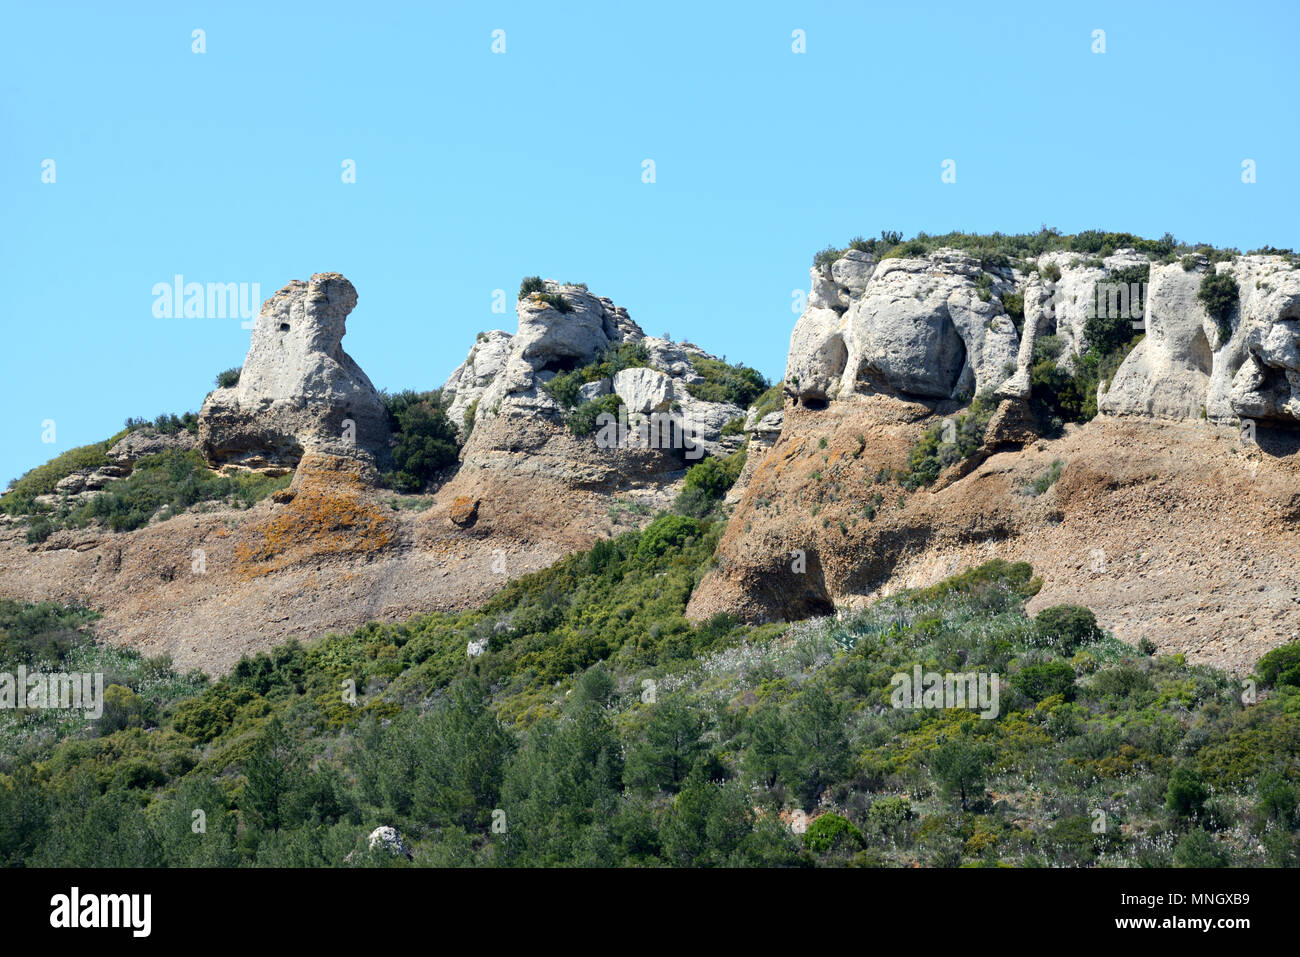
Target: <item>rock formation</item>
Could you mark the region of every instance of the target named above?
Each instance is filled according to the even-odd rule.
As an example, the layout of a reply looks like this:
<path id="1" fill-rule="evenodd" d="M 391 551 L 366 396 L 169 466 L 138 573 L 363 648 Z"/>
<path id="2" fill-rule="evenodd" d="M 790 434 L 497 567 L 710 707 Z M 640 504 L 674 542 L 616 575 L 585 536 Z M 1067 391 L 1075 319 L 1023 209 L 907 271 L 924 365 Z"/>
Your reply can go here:
<path id="1" fill-rule="evenodd" d="M 466 419 L 471 409 L 475 409 L 484 392 L 504 366 L 509 353 L 513 336 L 509 333 L 498 329 L 479 334 L 464 363 L 453 372 L 442 388 L 442 397 L 447 406 L 447 414 L 452 423 L 464 434 L 467 430 Z"/>
<path id="2" fill-rule="evenodd" d="M 978 260 L 963 253 L 945 250 L 917 259 L 892 258 L 876 264 L 865 254 L 851 251 L 827 269 L 814 267 L 808 305 L 792 333 L 786 376 L 787 389 L 799 402 L 817 404 L 858 391 L 879 391 L 920 397 L 954 399 L 996 387 L 1014 373 L 1019 340 L 1012 320 L 1003 309 L 1000 296 L 1013 291 L 1013 274 L 1009 267 L 986 273 Z M 982 275 L 990 279 L 983 299 L 976 283 Z"/>
<path id="3" fill-rule="evenodd" d="M 460 468 L 440 498 L 477 502 L 475 529 L 508 529 L 517 536 L 534 540 L 553 536 L 575 546 L 595 539 L 598 517 L 609 509 L 611 495 L 645 493 L 661 506 L 671 500 L 671 488 L 683 477 L 685 468 L 707 454 L 724 453 L 740 445 L 740 436 L 722 436 L 722 427 L 746 411 L 728 403 L 703 401 L 691 395 L 691 386 L 702 381 L 691 358 L 714 358 L 694 345 L 646 336 L 624 309 L 580 286 L 545 282 L 545 295 L 531 295 L 517 301 L 518 329 L 513 336 L 500 332 L 482 334 L 442 389 L 451 398 L 451 419 L 463 422 L 471 405 L 475 413 L 462 451 Z M 648 362 L 580 386 L 580 402 L 616 395 L 630 426 L 620 442 L 610 447 L 600 433 L 578 436 L 565 423 L 569 412 L 545 388 L 556 376 L 589 365 L 614 347 L 636 343 L 644 347 Z M 640 416 L 667 424 L 657 443 L 634 429 Z M 438 511 L 434 518 L 460 524 L 452 513 Z M 562 296 L 569 308 L 561 313 L 552 298 Z"/>
<path id="4" fill-rule="evenodd" d="M 1254 255 L 1212 265 L 1202 258 L 1188 270 L 1180 264 L 1152 264 L 1145 337 L 1131 352 L 1098 402 L 1101 412 L 1112 415 L 1142 415 L 1168 419 L 1204 419 L 1231 425 L 1245 418 L 1289 425 L 1300 422 L 1300 273 L 1283 257 Z M 1195 296 L 1208 268 L 1233 276 L 1239 288 L 1239 301 L 1222 331 Z"/>
<path id="5" fill-rule="evenodd" d="M 736 506 L 711 571 L 693 594 L 687 614 L 698 621 L 724 611 L 754 622 L 806 617 L 865 602 L 903 586 L 923 585 L 990 557 L 1029 561 L 1046 582 L 1032 608 L 1065 601 L 1086 604 L 1123 639 L 1153 638 L 1162 647 L 1231 666 L 1244 666 L 1297 631 L 1300 598 L 1286 571 L 1300 542 L 1300 387 L 1300 273 L 1283 256 L 1241 256 L 1230 262 L 1157 263 L 1130 249 L 1100 259 L 1056 251 L 1039 257 L 1032 270 L 990 267 L 961 252 L 939 249 L 923 257 L 883 259 L 854 251 L 812 272 L 808 303 L 791 336 L 783 422 L 775 442 L 751 457 L 731 497 Z M 1119 270 L 1150 264 L 1145 335 L 1099 392 L 1100 416 L 1053 439 L 1042 437 L 1028 405 L 1036 342 L 1052 334 L 1063 347 L 1057 364 L 1071 370 L 1084 349 L 1098 285 Z M 909 492 L 895 481 L 923 433 L 979 393 L 998 400 L 979 453 L 946 470 L 932 486 Z M 1222 330 L 1196 296 L 1210 268 L 1234 275 L 1241 301 Z M 1241 440 L 1235 424 L 1250 417 L 1285 433 L 1254 445 Z M 1004 305 L 1014 293 L 1024 299 L 1021 333 Z M 1061 479 L 1037 490 L 1055 462 Z"/>
<path id="6" fill-rule="evenodd" d="M 292 470 L 307 451 L 358 457 L 380 465 L 388 461 L 390 431 L 384 403 L 365 373 L 342 348 L 346 319 L 358 300 L 352 283 L 338 273 L 323 273 L 289 283 L 263 304 L 253 330 L 251 344 L 236 386 L 214 390 L 204 402 L 199 421 L 199 447 L 214 467 L 234 467 L 272 471 Z"/>

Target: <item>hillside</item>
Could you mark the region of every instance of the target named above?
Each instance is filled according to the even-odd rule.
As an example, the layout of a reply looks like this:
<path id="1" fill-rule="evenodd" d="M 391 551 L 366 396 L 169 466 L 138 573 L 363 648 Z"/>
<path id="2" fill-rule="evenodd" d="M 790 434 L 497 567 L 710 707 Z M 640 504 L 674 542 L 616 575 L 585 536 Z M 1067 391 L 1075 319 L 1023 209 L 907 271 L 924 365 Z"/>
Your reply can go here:
<path id="1" fill-rule="evenodd" d="M 440 390 L 381 393 L 342 347 L 358 291 L 338 272 L 289 283 L 262 306 L 243 367 L 222 372 L 199 412 L 136 421 L 103 443 L 71 451 L 15 481 L 0 501 L 0 594 L 21 600 L 83 603 L 97 610 L 99 638 L 222 676 L 245 654 L 367 623 L 476 608 L 509 581 L 647 521 L 679 499 L 690 468 L 699 469 L 689 515 L 731 517 L 713 565 L 690 597 L 688 615 L 696 622 L 724 612 L 757 624 L 862 607 L 905 586 L 921 587 L 992 557 L 1032 562 L 1044 585 L 1034 603 L 1083 602 L 1119 638 L 1243 673 L 1267 650 L 1300 637 L 1300 595 L 1290 568 L 1297 546 L 1300 271 L 1289 250 L 1236 251 L 1097 231 L 1068 236 L 1049 230 L 1023 235 L 902 236 L 890 232 L 816 254 L 805 311 L 792 331 L 786 379 L 774 387 L 745 365 L 730 365 L 691 343 L 647 336 L 625 309 L 579 285 L 529 277 L 520 284 L 516 331 L 484 331 Z M 608 438 L 601 415 L 626 425 Z"/>
<path id="2" fill-rule="evenodd" d="M 926 589 L 902 592 L 861 613 L 794 626 L 745 627 L 723 617 L 693 628 L 683 617 L 687 597 L 716 545 L 718 526 L 669 516 L 510 584 L 478 611 L 422 616 L 246 657 L 220 682 L 92 644 L 93 614 L 52 606 L 0 606 L 6 654 L 30 666 L 104 669 L 110 682 L 104 718 L 93 725 L 76 715 L 0 713 L 0 858 L 9 865 L 134 866 L 630 865 L 635 866 L 1296 866 L 1300 683 L 1294 646 L 1261 662 L 1258 699 L 1243 705 L 1237 681 L 1220 671 L 1133 649 L 1102 632 L 1087 609 L 1059 605 L 1028 618 L 1023 604 L 1041 585 L 1028 566 L 995 561 Z M 1004 680 L 994 716 L 962 709 L 899 710 L 891 677 L 914 669 L 1000 672 Z"/>

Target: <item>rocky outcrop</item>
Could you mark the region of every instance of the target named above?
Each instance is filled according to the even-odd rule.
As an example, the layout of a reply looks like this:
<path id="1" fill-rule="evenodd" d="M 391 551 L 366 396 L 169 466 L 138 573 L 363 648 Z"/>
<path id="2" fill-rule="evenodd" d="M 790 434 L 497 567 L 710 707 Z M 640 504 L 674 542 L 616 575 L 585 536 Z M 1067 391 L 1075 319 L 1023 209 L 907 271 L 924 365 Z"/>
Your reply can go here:
<path id="1" fill-rule="evenodd" d="M 704 401 L 691 395 L 691 387 L 703 381 L 693 361 L 715 358 L 693 344 L 646 336 L 624 308 L 579 286 L 547 281 L 542 292 L 518 300 L 518 331 L 512 336 L 494 332 L 482 337 L 442 390 L 453 397 L 452 415 L 474 403 L 473 425 L 463 445 L 459 470 L 439 493 L 444 504 L 432 511 L 430 521 L 474 535 L 508 536 L 512 540 L 583 548 L 597 538 L 614 503 L 625 499 L 656 509 L 669 505 L 689 465 L 710 454 L 725 454 L 742 444 L 743 436 L 721 433 L 725 424 L 746 414 L 730 403 Z M 547 388 L 555 377 L 591 365 L 615 348 L 635 344 L 644 350 L 644 363 L 579 385 L 579 404 L 616 396 L 620 423 L 579 435 L 568 424 L 574 410 L 561 405 Z M 474 503 L 473 521 L 466 522 L 467 507 L 453 503 Z"/>
<path id="2" fill-rule="evenodd" d="M 442 390 L 442 397 L 447 408 L 448 418 L 463 434 L 468 431 L 466 423 L 468 414 L 503 367 L 509 354 L 513 336 L 509 333 L 498 329 L 479 334 L 465 361 L 449 377 Z"/>
<path id="3" fill-rule="evenodd" d="M 453 416 L 471 394 L 477 403 L 473 428 L 462 454 L 462 471 L 502 469 L 546 474 L 574 484 L 618 484 L 678 471 L 701 454 L 735 447 L 721 435 L 721 426 L 745 413 L 731 404 L 701 401 L 690 395 L 690 386 L 702 380 L 692 365 L 692 357 L 714 358 L 696 346 L 647 336 L 622 307 L 579 286 L 546 282 L 546 296 L 562 296 L 568 309 L 562 313 L 545 296 L 528 296 L 518 301 L 519 330 L 512 336 L 493 332 L 475 345 L 465 363 L 455 371 L 443 390 L 453 395 Z M 701 451 L 689 457 L 685 447 L 661 450 L 638 447 L 631 442 L 615 448 L 600 448 L 597 435 L 577 437 L 564 426 L 568 411 L 545 388 L 555 376 L 593 363 L 613 347 L 635 343 L 644 347 L 649 362 L 582 385 L 579 399 L 587 401 L 615 394 L 631 417 L 661 413 L 675 417 L 696 436 Z"/>
<path id="4" fill-rule="evenodd" d="M 1244 418 L 1291 426 L 1300 423 L 1300 272 L 1279 256 L 1246 256 L 1212 265 L 1202 258 L 1188 270 L 1180 264 L 1152 265 L 1144 338 L 1130 353 L 1098 400 L 1104 414 L 1235 424 Z M 1239 287 L 1239 301 L 1222 328 L 1196 297 L 1200 284 L 1209 268 L 1231 276 Z"/>
<path id="5" fill-rule="evenodd" d="M 1228 262 L 1150 263 L 1145 335 L 1100 394 L 1100 417 L 1047 439 L 1031 410 L 1031 370 L 1044 336 L 1056 336 L 1060 366 L 1070 370 L 1085 349 L 1100 281 L 1149 259 L 1128 249 L 1101 260 L 1072 253 L 1044 254 L 1030 271 L 986 267 L 963 253 L 940 250 L 921 258 L 874 261 L 860 253 L 813 270 L 808 301 L 791 337 L 783 420 L 773 444 L 762 450 L 752 432 L 750 457 L 732 495 L 735 507 L 712 568 L 692 595 L 687 615 L 699 621 L 724 612 L 754 622 L 799 618 L 866 603 L 903 586 L 922 586 L 991 557 L 1029 561 L 1046 582 L 1033 607 L 1065 602 L 1085 603 L 1122 639 L 1153 638 L 1161 648 L 1230 667 L 1245 667 L 1296 630 L 1298 596 L 1280 581 L 1300 538 L 1300 434 L 1294 428 L 1300 387 L 1300 273 L 1281 257 L 1247 256 Z M 996 403 L 978 451 L 912 492 L 896 481 L 926 430 L 961 410 L 967 397 L 991 393 Z M 1240 287 L 1240 302 L 1223 331 L 1196 297 L 1209 268 L 1233 274 Z M 1228 424 L 1248 416 L 1291 429 L 1247 445 Z M 1004 305 L 1014 293 L 1024 300 L 1020 330 Z"/>
<path id="6" fill-rule="evenodd" d="M 725 500 L 727 504 L 733 505 L 740 501 L 754 472 L 766 453 L 777 441 L 781 433 L 785 413 L 780 410 L 760 415 L 758 408 L 751 408 L 747 415 L 744 429 L 748 440 L 745 464 L 736 481 L 728 492 Z"/>
<path id="7" fill-rule="evenodd" d="M 346 319 L 358 300 L 352 283 L 338 273 L 321 273 L 304 282 L 295 279 L 264 303 L 253 329 L 251 344 L 237 385 L 212 391 L 201 408 L 198 445 L 213 467 L 233 467 L 281 472 L 294 468 L 307 451 L 364 458 L 381 466 L 388 461 L 390 431 L 384 403 L 365 373 L 342 348 Z"/>
<path id="8" fill-rule="evenodd" d="M 827 269 L 814 267 L 807 308 L 793 331 L 786 375 L 787 390 L 803 403 L 819 404 L 855 393 L 881 392 L 935 399 L 956 399 L 998 386 L 1015 373 L 1020 339 L 1000 297 L 1014 291 L 1014 274 L 1009 268 L 983 269 L 979 260 L 959 252 L 943 249 L 923 258 L 891 258 L 875 264 L 865 254 L 852 251 Z"/>
<path id="9" fill-rule="evenodd" d="M 1212 343 L 1217 343 L 1219 331 L 1196 295 L 1205 270 L 1187 271 L 1180 264 L 1152 265 L 1149 280 L 1145 336 L 1133 350 L 1099 397 L 1099 411 L 1114 415 L 1140 415 L 1174 419 L 1194 418 L 1203 409 L 1213 367 Z"/>

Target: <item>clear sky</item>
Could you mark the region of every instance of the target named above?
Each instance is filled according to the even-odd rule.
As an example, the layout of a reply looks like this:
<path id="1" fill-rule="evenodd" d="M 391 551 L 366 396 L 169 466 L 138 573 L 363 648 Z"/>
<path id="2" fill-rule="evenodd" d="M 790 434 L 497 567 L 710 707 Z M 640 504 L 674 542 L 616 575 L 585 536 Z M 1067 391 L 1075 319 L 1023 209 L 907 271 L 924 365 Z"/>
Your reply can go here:
<path id="1" fill-rule="evenodd" d="M 514 298 L 523 275 L 582 282 L 626 308 L 649 334 L 670 333 L 780 378 L 794 318 L 790 304 L 818 248 L 886 228 L 914 232 L 1106 228 L 1242 247 L 1300 247 L 1300 135 L 1294 86 L 1300 4 L 1286 2 L 890 3 L 308 3 L 224 1 L 217 3 L 7 3 L 0 43 L 0 279 L 4 280 L 0 483 L 68 448 L 110 436 L 127 417 L 198 409 L 218 370 L 241 364 L 250 336 L 238 319 L 155 317 L 153 286 L 181 274 L 187 282 L 258 283 L 263 300 L 291 279 L 342 271 L 360 292 L 344 346 L 380 388 L 439 387 L 483 328 L 515 329 Z M 505 289 L 509 312 L 493 314 L 493 290 Z M 1242 184 L 1242 160 L 1255 160 L 1257 183 Z M 943 160 L 956 161 L 957 183 L 941 183 Z M 45 419 L 56 422 L 56 443 L 41 442 Z M 505 31 L 505 53 L 493 54 L 493 30 Z M 1093 53 L 1093 30 L 1105 30 L 1105 53 Z M 343 183 L 343 161 L 355 161 L 356 183 Z M 804 30 L 806 53 L 793 53 L 793 31 Z M 643 160 L 655 161 L 655 183 L 643 183 Z M 200 28 L 207 52 L 192 52 Z"/>

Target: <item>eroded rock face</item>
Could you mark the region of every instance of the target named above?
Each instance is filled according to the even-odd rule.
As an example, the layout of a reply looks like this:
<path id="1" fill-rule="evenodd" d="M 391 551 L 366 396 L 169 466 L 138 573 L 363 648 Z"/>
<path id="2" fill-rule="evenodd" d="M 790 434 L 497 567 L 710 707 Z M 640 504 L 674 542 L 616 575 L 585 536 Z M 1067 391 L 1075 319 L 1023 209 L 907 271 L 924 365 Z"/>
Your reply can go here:
<path id="1" fill-rule="evenodd" d="M 793 331 L 786 375 L 787 390 L 802 402 L 822 403 L 855 393 L 878 391 L 935 399 L 969 397 L 986 388 L 995 388 L 1016 371 L 1020 338 L 1000 299 L 1015 289 L 1010 269 L 985 271 L 977 259 L 949 250 L 940 250 L 924 258 L 875 261 L 852 250 L 830 266 L 830 275 L 814 267 L 808 305 Z M 982 297 L 977 281 L 987 283 Z"/>
<path id="2" fill-rule="evenodd" d="M 691 360 L 714 358 L 693 344 L 646 336 L 624 309 L 580 286 L 545 282 L 546 296 L 562 296 L 570 309 L 562 313 L 539 294 L 518 301 L 519 331 L 490 344 L 480 341 L 446 386 L 454 394 L 453 413 L 471 393 L 477 403 L 472 427 L 462 448 L 460 468 L 441 493 L 448 499 L 478 502 L 473 533 L 510 529 L 513 535 L 533 541 L 563 540 L 579 547 L 589 543 L 598 520 L 607 514 L 613 497 L 624 495 L 668 500 L 687 467 L 709 454 L 723 454 L 739 446 L 742 436 L 721 434 L 726 423 L 744 416 L 744 410 L 728 403 L 702 401 L 690 394 L 690 387 L 703 380 Z M 576 435 L 566 422 L 571 412 L 554 399 L 546 387 L 556 376 L 586 366 L 611 348 L 633 343 L 644 347 L 649 365 L 629 368 L 579 387 L 580 403 L 617 395 L 632 427 L 616 445 L 604 444 L 609 434 Z M 633 430 L 638 416 L 659 416 L 681 425 L 659 434 L 668 441 L 647 442 Z M 457 515 L 437 511 L 438 519 L 457 526 Z"/>
<path id="3" fill-rule="evenodd" d="M 612 377 L 584 384 L 579 392 L 582 402 L 617 394 L 630 414 L 673 413 L 692 425 L 703 455 L 729 451 L 738 441 L 721 435 L 722 426 L 745 412 L 732 404 L 701 401 L 690 395 L 689 386 L 702 380 L 692 365 L 692 357 L 714 358 L 694 345 L 647 336 L 622 307 L 579 286 L 546 282 L 546 292 L 564 297 L 571 310 L 561 313 L 538 295 L 518 301 L 519 328 L 516 334 L 488 333 L 443 388 L 454 395 L 453 412 L 477 400 L 474 425 L 462 455 L 463 470 L 506 468 L 515 472 L 537 472 L 582 485 L 636 481 L 681 470 L 687 463 L 680 449 L 661 450 L 641 448 L 597 449 L 594 435 L 580 438 L 570 433 L 564 425 L 566 413 L 545 388 L 555 376 L 594 362 L 610 347 L 637 342 L 645 348 L 650 365 L 621 370 Z"/>
<path id="4" fill-rule="evenodd" d="M 358 300 L 353 285 L 339 273 L 320 273 L 307 282 L 293 280 L 264 303 L 253 330 L 251 344 L 237 386 L 212 391 L 200 412 L 199 447 L 212 465 L 278 471 L 294 468 L 307 451 L 366 458 L 382 465 L 388 461 L 390 431 L 383 401 L 364 372 L 342 348 L 346 319 Z"/>
<path id="5" fill-rule="evenodd" d="M 1152 265 L 1148 289 L 1146 333 L 1116 373 L 1108 389 L 1100 395 L 1098 405 L 1102 412 L 1114 415 L 1141 415 L 1164 418 L 1190 418 L 1197 415 L 1204 404 L 1213 365 L 1212 343 L 1217 341 L 1218 329 L 1196 296 L 1204 270 L 1188 271 L 1178 263 L 1166 265 Z"/>
<path id="6" fill-rule="evenodd" d="M 1240 288 L 1239 321 L 1230 340 L 1216 357 L 1215 372 L 1212 376 L 1206 404 L 1209 416 L 1216 421 L 1247 418 L 1273 421 L 1293 426 L 1300 422 L 1300 273 L 1279 257 L 1249 257 L 1232 265 Z"/>
<path id="7" fill-rule="evenodd" d="M 1099 410 L 1110 415 L 1136 415 L 1175 420 L 1205 420 L 1229 425 L 1247 418 L 1294 426 L 1300 422 L 1300 273 L 1284 258 L 1273 256 L 1246 256 L 1211 266 L 1205 259 L 1188 271 L 1180 264 L 1152 265 L 1145 336 L 1125 360 L 1108 388 L 1099 398 Z M 1196 296 L 1202 280 L 1209 268 L 1233 276 L 1239 287 L 1239 304 L 1226 319 L 1226 330 L 1208 314 Z"/>
<path id="8" fill-rule="evenodd" d="M 1074 601 L 1083 589 L 1104 624 L 1129 641 L 1145 635 L 1204 660 L 1248 664 L 1289 629 L 1295 596 L 1274 588 L 1274 578 L 1293 552 L 1297 465 L 1294 447 L 1300 400 L 1300 273 L 1281 257 L 1247 256 L 1225 263 L 1150 263 L 1145 337 L 1121 365 L 1099 402 L 1103 415 L 1056 438 L 1045 437 L 1031 407 L 1031 368 L 1044 336 L 1056 336 L 1061 367 L 1072 368 L 1087 342 L 1099 282 L 1148 259 L 1127 249 L 1101 260 L 1074 253 L 1047 253 L 1030 270 L 988 269 L 964 254 L 940 250 L 923 258 L 846 263 L 813 270 L 808 305 L 791 338 L 782 426 L 768 449 L 752 433 L 750 458 L 731 498 L 735 507 L 712 568 L 692 594 L 687 617 L 701 621 L 724 611 L 755 622 L 796 618 L 871 601 L 900 587 L 925 584 L 994 556 L 1030 561 L 1045 581 L 1042 602 Z M 909 492 L 892 478 L 909 468 L 911 452 L 929 428 L 958 410 L 964 398 L 989 391 L 998 399 L 979 450 L 924 489 Z M 1241 300 L 1223 331 L 1196 297 L 1210 268 L 1234 275 Z M 1256 445 L 1240 442 L 1234 430 L 1204 427 L 1242 417 L 1290 423 Z M 1241 565 L 1258 578 L 1217 591 L 1209 613 L 1202 594 Z M 1013 293 L 1023 296 L 1023 324 L 1019 331 L 1004 304 Z M 1045 492 L 1029 494 L 1051 467 L 1061 475 Z M 1088 561 L 1098 548 L 1107 556 L 1106 572 L 1091 572 Z M 1148 543 L 1160 543 L 1162 570 L 1152 572 Z"/>
<path id="9" fill-rule="evenodd" d="M 513 336 L 509 333 L 499 329 L 479 334 L 464 363 L 453 372 L 443 387 L 443 400 L 449 402 L 447 417 L 463 433 L 466 427 L 466 416 L 504 366 L 509 355 Z"/>

